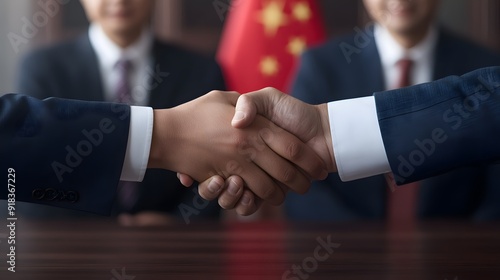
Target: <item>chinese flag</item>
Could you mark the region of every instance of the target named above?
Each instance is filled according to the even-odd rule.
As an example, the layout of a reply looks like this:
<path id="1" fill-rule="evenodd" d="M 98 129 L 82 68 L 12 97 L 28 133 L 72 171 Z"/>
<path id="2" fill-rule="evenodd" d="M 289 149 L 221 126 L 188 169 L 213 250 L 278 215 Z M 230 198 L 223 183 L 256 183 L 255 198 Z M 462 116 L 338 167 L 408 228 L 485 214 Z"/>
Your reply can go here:
<path id="1" fill-rule="evenodd" d="M 231 9 L 225 27 L 217 57 L 224 73 L 228 88 L 243 93 L 253 91 L 269 86 L 274 87 L 282 91 L 286 91 L 296 67 L 300 54 L 308 47 L 322 42 L 325 38 L 324 29 L 315 0 L 233 0 Z"/>

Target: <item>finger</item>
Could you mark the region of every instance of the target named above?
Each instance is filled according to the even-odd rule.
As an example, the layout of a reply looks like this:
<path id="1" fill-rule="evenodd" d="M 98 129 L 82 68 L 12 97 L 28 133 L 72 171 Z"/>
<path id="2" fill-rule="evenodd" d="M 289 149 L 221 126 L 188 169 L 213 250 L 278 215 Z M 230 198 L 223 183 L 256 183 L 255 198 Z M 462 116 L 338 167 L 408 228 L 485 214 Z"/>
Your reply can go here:
<path id="1" fill-rule="evenodd" d="M 311 183 L 308 177 L 304 174 L 294 165 L 273 151 L 267 146 L 264 147 L 262 151 L 258 152 L 252 161 L 256 164 L 277 181 L 279 186 L 280 183 L 296 192 L 303 194 L 308 190 Z M 281 188 L 279 188 L 279 192 L 284 194 Z"/>
<path id="2" fill-rule="evenodd" d="M 243 179 L 245 186 L 249 188 L 255 195 L 273 205 L 281 205 L 284 200 L 284 195 L 277 182 L 249 158 L 242 163 L 235 161 L 227 162 L 225 170 L 226 176 L 233 175 L 237 175 Z M 269 154 L 273 154 L 263 142 L 261 146 L 266 147 Z M 240 151 L 245 151 L 244 148 L 248 147 L 245 143 L 245 147 L 239 147 Z"/>
<path id="3" fill-rule="evenodd" d="M 236 204 L 241 198 L 244 192 L 244 183 L 242 179 L 238 176 L 230 176 L 225 182 L 225 186 L 222 192 L 219 197 L 218 202 L 221 207 L 226 210 L 233 209 Z"/>
<path id="4" fill-rule="evenodd" d="M 244 128 L 255 122 L 257 113 L 265 118 L 277 124 L 273 127 L 280 127 L 285 131 L 290 131 L 295 138 L 305 142 L 309 141 L 314 134 L 315 128 L 310 126 L 318 125 L 315 123 L 298 125 L 301 120 L 300 116 L 304 116 L 312 119 L 314 110 L 308 110 L 308 105 L 282 93 L 276 89 L 266 88 L 261 90 L 245 94 L 240 96 L 236 104 L 235 115 L 232 122 L 233 127 L 238 128 Z M 276 148 L 280 155 L 294 163 L 307 173 L 312 179 L 321 180 L 325 179 L 328 175 L 328 169 L 325 162 L 321 159 L 320 155 L 316 154 L 312 148 L 302 144 L 297 145 L 298 148 L 304 147 L 303 149 L 299 149 L 300 153 L 292 153 L 295 151 L 293 142 L 283 142 L 279 137 L 274 139 L 272 149 Z M 285 150 L 281 148 L 286 147 L 283 143 L 290 143 Z"/>
<path id="5" fill-rule="evenodd" d="M 275 153 L 293 163 L 306 173 L 311 179 L 318 180 L 324 180 L 328 175 L 324 162 L 313 149 L 304 143 L 299 139 L 281 128 L 271 124 L 270 128 L 260 129 L 259 134 L 269 148 L 275 152 Z M 279 181 L 291 187 L 295 191 L 302 194 L 306 190 L 299 188 L 294 188 L 293 186 L 301 185 L 304 181 L 299 181 L 293 182 L 294 178 L 281 177 L 283 178 L 273 177 Z"/>
<path id="6" fill-rule="evenodd" d="M 250 215 L 254 213 L 258 210 L 257 199 L 255 195 L 249 190 L 245 189 L 243 194 L 240 200 L 236 203 L 235 208 L 236 212 L 240 215 L 242 216 L 246 216 Z"/>
<path id="7" fill-rule="evenodd" d="M 190 187 L 194 182 L 194 180 L 189 176 L 185 174 L 179 173 L 177 173 L 177 177 L 183 186 L 188 187 Z"/>
<path id="8" fill-rule="evenodd" d="M 280 188 L 285 195 L 286 197 L 287 192 L 291 189 L 289 188 L 285 185 L 281 183 L 277 184 L 281 187 Z"/>
<path id="9" fill-rule="evenodd" d="M 206 200 L 210 201 L 215 199 L 219 196 L 223 189 L 225 183 L 223 178 L 221 176 L 215 175 L 210 178 L 199 184 L 198 188 L 198 192 L 200 196 Z"/>
<path id="10" fill-rule="evenodd" d="M 285 199 L 285 195 L 280 186 L 278 181 L 273 178 L 270 174 L 274 173 L 278 174 L 279 173 L 278 169 L 283 169 L 283 167 L 275 166 L 265 162 L 264 156 L 259 158 L 262 160 L 261 165 L 269 169 L 270 170 L 263 170 L 256 162 L 252 165 L 246 167 L 243 173 L 240 173 L 240 176 L 244 181 L 247 187 L 256 195 L 263 200 L 272 205 L 281 205 Z M 273 157 L 275 162 L 280 161 L 280 164 L 290 164 L 282 162 L 286 160 L 282 160 L 279 156 L 275 155 Z M 270 150 L 267 155 L 274 155 L 273 154 Z"/>
<path id="11" fill-rule="evenodd" d="M 242 95 L 238 98 L 235 108 L 235 113 L 231 123 L 232 123 L 233 127 L 239 128 L 243 128 L 249 126 L 254 120 L 257 113 L 257 108 L 255 103 L 250 96 Z"/>

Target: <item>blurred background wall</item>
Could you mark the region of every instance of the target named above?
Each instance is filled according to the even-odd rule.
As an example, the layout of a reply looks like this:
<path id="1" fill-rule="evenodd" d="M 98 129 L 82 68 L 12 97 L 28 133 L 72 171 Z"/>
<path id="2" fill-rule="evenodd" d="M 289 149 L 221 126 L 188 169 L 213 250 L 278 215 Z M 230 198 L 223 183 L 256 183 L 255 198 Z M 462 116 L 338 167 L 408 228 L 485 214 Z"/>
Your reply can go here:
<path id="1" fill-rule="evenodd" d="M 18 61 L 32 49 L 48 44 L 68 39 L 86 31 L 88 23 L 78 0 L 18 0 L 14 1 L 0 1 L 0 93 L 13 92 Z M 227 12 L 230 7 L 230 0 L 157 0 L 157 15 L 154 22 L 155 30 L 160 36 L 206 54 L 211 55 L 215 54 Z M 500 0 L 442 0 L 440 19 L 443 24 L 452 30 L 500 52 Z M 361 0 L 318 0 L 329 35 L 334 36 L 350 32 L 357 26 L 363 27 L 369 20 L 364 10 Z M 57 9 L 47 12 L 42 6 L 50 1 L 57 1 Z"/>

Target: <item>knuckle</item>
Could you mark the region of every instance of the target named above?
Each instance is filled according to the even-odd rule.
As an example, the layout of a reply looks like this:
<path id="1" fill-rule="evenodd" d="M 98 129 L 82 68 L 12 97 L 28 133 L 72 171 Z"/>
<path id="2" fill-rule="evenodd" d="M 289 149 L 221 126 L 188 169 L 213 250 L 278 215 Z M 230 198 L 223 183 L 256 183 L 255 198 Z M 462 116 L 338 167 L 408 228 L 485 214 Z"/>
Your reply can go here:
<path id="1" fill-rule="evenodd" d="M 281 182 L 287 184 L 287 185 L 294 182 L 296 179 L 298 175 L 298 171 L 294 168 L 291 166 L 284 168 Z"/>
<path id="2" fill-rule="evenodd" d="M 234 135 L 231 142 L 232 147 L 239 150 L 244 149 L 250 147 L 250 144 L 247 135 L 244 133 L 239 131 L 235 131 Z"/>
<path id="3" fill-rule="evenodd" d="M 246 102 L 250 102 L 254 99 L 253 98 L 251 95 L 245 94 L 243 94 L 239 96 L 239 101 L 241 101 L 245 103 Z"/>
<path id="4" fill-rule="evenodd" d="M 294 141 L 293 141 L 289 143 L 286 148 L 286 152 L 289 159 L 289 160 L 293 161 L 299 159 L 300 156 L 302 151 L 302 147 L 298 142 Z"/>
<path id="5" fill-rule="evenodd" d="M 209 92 L 203 97 L 209 99 L 216 97 L 214 96 L 217 96 L 218 92 L 217 90 L 213 90 Z"/>
<path id="6" fill-rule="evenodd" d="M 277 91 L 277 89 L 273 87 L 268 87 L 270 86 L 266 87 L 262 90 L 265 91 Z"/>
<path id="7" fill-rule="evenodd" d="M 222 94 L 222 91 L 216 90 L 211 90 L 208 94 L 207 92 L 207 96 L 214 96 Z"/>

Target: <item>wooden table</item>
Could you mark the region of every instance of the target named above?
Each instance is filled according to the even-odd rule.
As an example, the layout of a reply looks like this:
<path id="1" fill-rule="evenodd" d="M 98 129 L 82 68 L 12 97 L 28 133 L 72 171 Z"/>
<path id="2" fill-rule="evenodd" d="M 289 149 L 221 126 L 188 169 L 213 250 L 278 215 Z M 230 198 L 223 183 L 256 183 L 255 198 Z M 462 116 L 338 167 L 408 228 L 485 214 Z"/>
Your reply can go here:
<path id="1" fill-rule="evenodd" d="M 302 224 L 270 223 L 180 224 L 167 227 L 141 228 L 121 228 L 113 220 L 68 222 L 34 222 L 19 220 L 16 235 L 16 273 L 8 272 L 6 264 L 7 245 L 5 237 L 0 244 L 0 279 L 36 279 L 93 280 L 213 279 L 277 279 L 425 279 L 429 280 L 500 279 L 500 224 L 477 224 L 446 222 L 437 222 L 421 224 L 413 231 L 389 232 L 383 224 L 368 223 Z M 0 234 L 6 235 L 5 226 L 1 226 Z"/>

